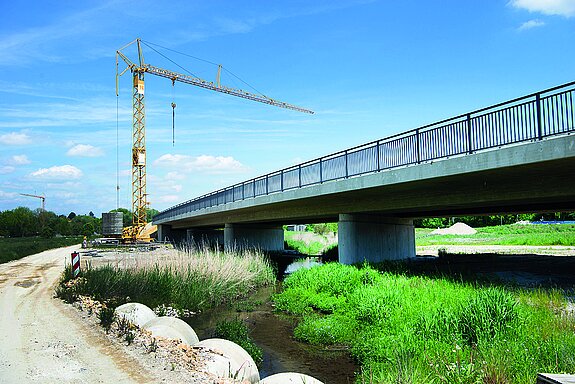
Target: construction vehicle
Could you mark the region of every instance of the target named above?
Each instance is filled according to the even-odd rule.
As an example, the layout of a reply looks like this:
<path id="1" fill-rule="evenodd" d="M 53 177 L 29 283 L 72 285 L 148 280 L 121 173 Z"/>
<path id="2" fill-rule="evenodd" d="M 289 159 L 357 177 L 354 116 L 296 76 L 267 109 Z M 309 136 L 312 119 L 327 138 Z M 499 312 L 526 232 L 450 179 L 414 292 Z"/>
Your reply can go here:
<path id="1" fill-rule="evenodd" d="M 142 43 L 150 46 L 138 38 L 116 51 L 116 95 L 119 96 L 119 78 L 129 70 L 132 74 L 133 96 L 133 118 L 132 131 L 133 135 L 132 158 L 132 211 L 133 215 L 132 226 L 124 229 L 123 236 L 124 241 L 151 241 L 150 235 L 155 231 L 155 226 L 148 225 L 146 217 L 146 209 L 148 205 L 146 189 L 146 156 L 145 133 L 145 107 L 144 96 L 145 90 L 144 81 L 145 73 L 169 79 L 173 85 L 177 82 L 188 84 L 238 97 L 300 112 L 313 114 L 313 111 L 273 99 L 263 95 L 221 85 L 221 75 L 222 65 L 218 66 L 215 83 L 196 77 L 161 68 L 145 63 L 142 48 Z M 137 61 L 133 61 L 123 52 L 129 47 L 134 45 L 137 49 Z M 124 61 L 127 67 L 119 72 L 119 57 Z M 172 102 L 173 117 L 176 105 Z"/>
<path id="2" fill-rule="evenodd" d="M 41 199 L 41 210 L 44 211 L 45 211 L 45 196 L 41 195 L 37 195 L 22 193 L 20 193 L 20 195 L 37 198 Z"/>

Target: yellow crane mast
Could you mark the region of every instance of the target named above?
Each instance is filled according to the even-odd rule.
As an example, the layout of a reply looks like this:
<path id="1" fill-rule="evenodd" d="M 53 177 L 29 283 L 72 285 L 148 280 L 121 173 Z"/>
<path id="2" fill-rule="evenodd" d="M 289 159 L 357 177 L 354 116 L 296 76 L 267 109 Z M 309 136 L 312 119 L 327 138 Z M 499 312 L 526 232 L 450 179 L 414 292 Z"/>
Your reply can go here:
<path id="1" fill-rule="evenodd" d="M 119 78 L 129 70 L 133 78 L 133 102 L 133 113 L 132 134 L 133 138 L 132 157 L 132 209 L 133 217 L 132 226 L 126 229 L 123 237 L 128 240 L 135 241 L 150 241 L 151 229 L 147 226 L 146 209 L 148 205 L 146 189 L 146 159 L 145 126 L 144 77 L 146 73 L 170 79 L 172 83 L 179 82 L 238 97 L 300 112 L 313 114 L 313 111 L 257 94 L 234 88 L 221 85 L 220 78 L 222 66 L 218 66 L 218 70 L 215 83 L 191 76 L 158 67 L 145 63 L 142 48 L 142 40 L 138 38 L 116 51 L 116 95 L 119 95 Z M 135 43 L 138 56 L 137 63 L 131 60 L 122 52 Z M 127 66 L 123 71 L 119 72 L 119 57 L 123 60 Z M 176 105 L 172 103 L 172 109 Z"/>

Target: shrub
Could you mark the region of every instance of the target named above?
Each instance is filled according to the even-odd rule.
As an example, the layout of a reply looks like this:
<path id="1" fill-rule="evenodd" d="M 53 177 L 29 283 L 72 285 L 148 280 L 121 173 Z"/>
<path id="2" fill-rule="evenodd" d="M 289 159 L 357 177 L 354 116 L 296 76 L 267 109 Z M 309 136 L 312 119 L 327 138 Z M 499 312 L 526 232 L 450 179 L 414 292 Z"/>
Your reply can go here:
<path id="1" fill-rule="evenodd" d="M 115 320 L 115 312 L 114 308 L 103 305 L 98 315 L 98 318 L 100 322 L 100 324 L 106 331 L 108 333 L 112 325 Z"/>

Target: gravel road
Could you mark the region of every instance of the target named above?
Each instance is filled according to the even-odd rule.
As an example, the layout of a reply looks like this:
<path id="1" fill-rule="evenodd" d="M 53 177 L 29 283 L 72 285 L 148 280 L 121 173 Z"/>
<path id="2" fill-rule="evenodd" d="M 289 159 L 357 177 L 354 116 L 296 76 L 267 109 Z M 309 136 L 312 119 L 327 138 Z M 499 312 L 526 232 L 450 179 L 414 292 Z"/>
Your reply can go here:
<path id="1" fill-rule="evenodd" d="M 0 265 L 0 383 L 153 383 L 151 374 L 137 361 L 126 354 L 98 332 L 81 322 L 71 306 L 67 306 L 58 299 L 53 298 L 54 288 L 72 251 L 80 247 L 68 247 L 44 252 Z"/>

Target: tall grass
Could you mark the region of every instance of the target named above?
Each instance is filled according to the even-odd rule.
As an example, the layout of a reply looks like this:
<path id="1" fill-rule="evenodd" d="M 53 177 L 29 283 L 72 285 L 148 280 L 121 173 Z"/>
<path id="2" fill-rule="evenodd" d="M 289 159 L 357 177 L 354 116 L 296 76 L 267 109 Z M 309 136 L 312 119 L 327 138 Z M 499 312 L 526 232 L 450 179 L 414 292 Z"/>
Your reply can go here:
<path id="1" fill-rule="evenodd" d="M 559 291 L 544 291 L 510 290 L 500 287 L 483 287 L 441 278 L 411 277 L 398 273 L 381 272 L 367 265 L 360 268 L 335 264 L 327 264 L 307 270 L 299 270 L 285 279 L 283 292 L 273 298 L 278 309 L 298 315 L 301 319 L 294 331 L 295 337 L 310 344 L 347 346 L 363 368 L 362 381 L 380 383 L 534 383 L 537 372 L 575 372 L 575 319 L 565 315 L 566 300 Z"/>
<path id="2" fill-rule="evenodd" d="M 156 258 L 143 254 L 133 259 L 124 259 L 112 265 L 107 265 L 95 268 L 89 267 L 83 271 L 81 281 L 73 287 L 77 294 L 89 295 L 101 300 L 113 300 L 119 303 L 129 300 L 140 302 L 152 307 L 162 304 L 168 304 L 176 308 L 199 311 L 232 301 L 247 294 L 258 287 L 274 283 L 275 277 L 273 270 L 265 256 L 258 251 L 221 251 L 206 249 L 187 249 L 176 251 L 170 255 Z"/>
<path id="3" fill-rule="evenodd" d="M 333 245 L 337 243 L 337 239 L 331 236 L 322 235 L 311 232 L 301 232 L 285 231 L 284 236 L 287 249 L 292 249 L 297 251 L 302 254 L 309 255 L 319 255 L 328 248 L 333 247 Z"/>

